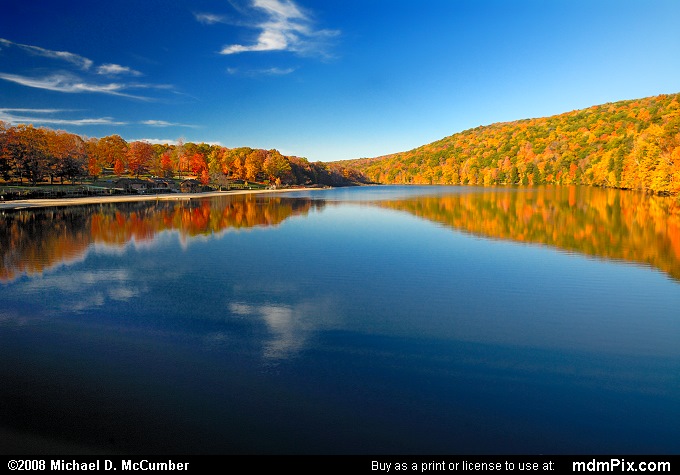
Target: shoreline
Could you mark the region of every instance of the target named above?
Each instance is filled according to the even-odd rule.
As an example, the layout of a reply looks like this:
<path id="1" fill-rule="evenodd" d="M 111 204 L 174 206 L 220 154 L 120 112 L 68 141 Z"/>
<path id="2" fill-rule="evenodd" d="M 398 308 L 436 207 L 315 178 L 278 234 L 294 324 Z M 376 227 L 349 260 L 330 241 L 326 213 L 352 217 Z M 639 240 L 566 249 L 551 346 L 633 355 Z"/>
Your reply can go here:
<path id="1" fill-rule="evenodd" d="M 174 193 L 139 195 L 120 195 L 65 198 L 55 198 L 33 199 L 6 201 L 0 202 L 0 210 L 17 210 L 38 208 L 72 206 L 106 203 L 114 203 L 144 201 L 186 201 L 194 199 L 207 198 L 219 196 L 226 196 L 252 194 L 261 194 L 280 193 L 318 189 L 323 188 L 306 188 L 301 188 L 266 189 L 248 190 L 237 190 L 191 193 Z"/>

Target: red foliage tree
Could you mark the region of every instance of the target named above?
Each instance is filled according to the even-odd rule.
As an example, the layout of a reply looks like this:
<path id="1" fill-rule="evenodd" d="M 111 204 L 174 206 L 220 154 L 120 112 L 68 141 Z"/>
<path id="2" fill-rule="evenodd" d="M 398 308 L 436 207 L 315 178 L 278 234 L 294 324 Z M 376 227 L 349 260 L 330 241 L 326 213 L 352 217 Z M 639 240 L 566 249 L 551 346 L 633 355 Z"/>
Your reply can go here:
<path id="1" fill-rule="evenodd" d="M 142 173 L 146 172 L 154 156 L 154 150 L 151 143 L 140 141 L 130 143 L 127 155 L 128 163 L 128 167 L 131 173 L 135 174 L 137 177 Z"/>
<path id="2" fill-rule="evenodd" d="M 197 176 L 200 176 L 203 170 L 207 170 L 207 163 L 204 155 L 198 152 L 197 152 L 190 156 L 189 163 L 190 167 L 193 174 Z"/>

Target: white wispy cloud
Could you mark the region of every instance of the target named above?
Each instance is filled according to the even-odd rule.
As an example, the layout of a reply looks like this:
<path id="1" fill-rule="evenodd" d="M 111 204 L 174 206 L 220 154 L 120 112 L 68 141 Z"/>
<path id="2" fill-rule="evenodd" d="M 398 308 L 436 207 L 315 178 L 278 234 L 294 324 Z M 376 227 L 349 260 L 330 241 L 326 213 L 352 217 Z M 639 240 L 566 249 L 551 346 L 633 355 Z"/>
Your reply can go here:
<path id="1" fill-rule="evenodd" d="M 19 52 L 56 60 L 60 63 L 60 68 L 50 68 L 48 64 L 35 70 L 6 72 L 0 71 L 0 79 L 27 87 L 66 93 L 94 93 L 118 96 L 147 101 L 158 100 L 156 98 L 129 92 L 133 90 L 166 90 L 174 92 L 174 86 L 141 82 L 127 82 L 119 79 L 125 76 L 144 76 L 141 72 L 127 66 L 113 63 L 107 63 L 94 67 L 94 62 L 88 58 L 69 52 L 52 50 L 41 47 L 16 43 L 6 39 L 0 38 L 0 49 L 13 49 Z M 115 82 L 105 81 L 103 77 L 117 77 Z"/>
<path id="2" fill-rule="evenodd" d="M 141 138 L 143 139 L 126 140 L 129 142 L 133 142 L 137 141 L 142 142 L 146 142 L 150 144 L 167 145 L 177 145 L 178 142 L 177 139 L 168 139 L 148 138 Z"/>
<path id="3" fill-rule="evenodd" d="M 125 141 L 132 142 L 136 141 L 147 142 L 151 144 L 168 145 L 177 145 L 181 142 L 186 144 L 186 140 L 182 139 L 170 139 L 148 138 L 142 138 L 138 139 L 129 139 Z M 212 141 L 206 141 L 194 140 L 191 142 L 198 143 L 205 143 L 209 145 L 222 146 L 222 143 L 218 141 L 210 142 Z"/>
<path id="4" fill-rule="evenodd" d="M 145 120 L 140 122 L 140 124 L 155 127 L 196 127 L 195 125 L 176 123 L 166 121 L 162 120 Z"/>
<path id="5" fill-rule="evenodd" d="M 25 86 L 35 88 L 67 93 L 100 93 L 120 96 L 144 100 L 151 100 L 149 98 L 124 92 L 125 90 L 134 86 L 121 83 L 91 83 L 83 81 L 80 77 L 69 73 L 61 72 L 42 77 L 32 77 L 14 74 L 0 73 L 0 79 L 19 84 Z"/>
<path id="6" fill-rule="evenodd" d="M 0 45 L 7 47 L 16 47 L 33 55 L 67 62 L 83 70 L 87 70 L 91 68 L 93 64 L 93 61 L 84 57 L 73 53 L 62 51 L 56 51 L 36 46 L 22 44 L 13 42 L 6 39 L 0 38 Z"/>
<path id="7" fill-rule="evenodd" d="M 285 68 L 271 67 L 273 68 L 257 69 L 245 69 L 237 68 L 227 68 L 227 72 L 232 75 L 253 76 L 278 76 L 290 74 L 294 72 L 296 68 Z"/>
<path id="8" fill-rule="evenodd" d="M 317 29 L 311 16 L 291 0 L 251 0 L 250 8 L 262 15 L 262 19 L 247 26 L 260 31 L 255 40 L 249 44 L 233 44 L 224 46 L 220 52 L 221 54 L 228 55 L 250 52 L 279 51 L 288 51 L 300 54 L 316 54 L 327 56 L 324 41 L 339 34 L 339 30 Z M 209 14 L 196 15 L 198 21 L 211 24 L 226 21 L 222 16 Z"/>
<path id="9" fill-rule="evenodd" d="M 12 124 L 44 124 L 66 126 L 66 125 L 77 126 L 104 125 L 126 125 L 126 122 L 117 121 L 110 117 L 87 118 L 69 119 L 60 118 L 54 116 L 68 112 L 73 112 L 72 110 L 62 109 L 37 109 L 15 108 L 0 108 L 0 121 L 6 122 Z"/>
<path id="10" fill-rule="evenodd" d="M 146 125 L 157 127 L 166 127 L 176 125 L 176 124 L 161 120 L 146 120 L 141 122 L 141 124 Z"/>
<path id="11" fill-rule="evenodd" d="M 19 108 L 0 108 L 0 121 L 12 124 L 34 124 L 68 126 L 115 125 L 130 125 L 133 123 L 116 120 L 111 117 L 79 118 L 60 118 L 65 114 L 71 114 L 78 111 L 70 109 L 41 109 Z M 134 123 L 138 124 L 161 128 L 166 127 L 178 127 L 197 128 L 196 125 L 177 123 L 161 120 L 144 120 Z M 153 143 L 157 143 L 161 144 L 170 143 L 175 143 L 176 139 L 139 139 Z"/>
<path id="12" fill-rule="evenodd" d="M 227 23 L 226 17 L 219 15 L 208 13 L 194 13 L 194 17 L 198 22 L 210 25 L 210 24 L 223 23 Z"/>
<path id="13" fill-rule="evenodd" d="M 123 66 L 116 64 L 105 64 L 97 67 L 97 73 L 104 75 L 122 75 L 141 76 L 142 73 L 131 68 Z"/>

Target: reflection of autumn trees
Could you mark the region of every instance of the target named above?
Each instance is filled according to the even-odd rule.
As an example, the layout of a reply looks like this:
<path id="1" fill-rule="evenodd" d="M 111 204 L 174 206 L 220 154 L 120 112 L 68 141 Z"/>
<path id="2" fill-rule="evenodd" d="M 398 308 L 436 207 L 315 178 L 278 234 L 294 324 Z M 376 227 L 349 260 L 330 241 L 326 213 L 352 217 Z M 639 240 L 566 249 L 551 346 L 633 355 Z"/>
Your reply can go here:
<path id="1" fill-rule="evenodd" d="M 29 212 L 5 213 L 0 220 L 0 254 L 2 261 L 0 268 L 0 281 L 11 280 L 24 274 L 40 274 L 46 269 L 63 262 L 70 262 L 76 260 L 82 255 L 91 241 L 87 227 L 87 220 L 82 216 L 76 215 L 68 210 L 49 209 L 39 213 Z"/>
<path id="2" fill-rule="evenodd" d="M 498 188 L 440 196 L 419 197 L 377 202 L 378 206 L 404 211 L 458 230 L 486 237 L 541 244 L 588 255 L 648 264 L 657 268 L 680 280 L 680 203 L 673 198 L 628 191 L 574 186 L 544 186 L 530 189 L 508 189 Z M 196 236 L 210 236 L 227 230 L 277 225 L 292 216 L 308 214 L 312 206 L 323 206 L 324 201 L 245 195 L 213 200 L 146 202 L 5 212 L 0 221 L 0 281 L 8 281 L 23 275 L 38 274 L 57 265 L 82 259 L 93 244 L 121 247 L 130 242 L 151 242 L 163 231 L 177 232 L 183 240 Z"/>
<path id="3" fill-rule="evenodd" d="M 177 231 L 183 239 L 201 235 L 213 235 L 232 228 L 240 229 L 261 226 L 274 226 L 293 216 L 308 213 L 312 206 L 321 206 L 319 202 L 302 199 L 285 199 L 278 197 L 258 197 L 254 195 L 245 195 L 216 200 L 168 201 L 102 205 L 87 207 L 67 207 L 41 210 L 6 212 L 0 221 L 0 255 L 2 259 L 0 270 L 0 281 L 8 281 L 23 275 L 39 274 L 57 265 L 81 259 L 93 243 L 120 247 L 131 241 L 140 242 L 152 242 L 158 233 L 165 231 Z"/>
<path id="4" fill-rule="evenodd" d="M 494 238 L 547 245 L 588 255 L 648 264 L 664 271 L 676 279 L 680 279 L 680 203 L 672 198 L 648 195 L 638 192 L 571 186 L 567 187 L 549 186 L 525 190 L 491 189 L 486 191 L 380 202 L 381 206 L 408 212 L 420 217 L 472 234 Z"/>

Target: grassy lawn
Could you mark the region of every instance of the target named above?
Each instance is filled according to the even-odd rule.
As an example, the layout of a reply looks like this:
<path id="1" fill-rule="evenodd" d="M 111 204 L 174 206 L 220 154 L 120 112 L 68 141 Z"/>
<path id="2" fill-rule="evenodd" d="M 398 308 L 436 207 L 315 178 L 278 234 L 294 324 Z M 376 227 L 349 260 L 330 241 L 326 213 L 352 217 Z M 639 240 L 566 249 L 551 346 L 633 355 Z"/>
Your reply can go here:
<path id="1" fill-rule="evenodd" d="M 164 179 L 170 187 L 165 189 L 153 188 L 146 190 L 134 190 L 120 184 L 119 179 L 137 180 L 137 177 L 125 176 L 119 177 L 109 176 L 95 180 L 91 179 L 78 180 L 76 183 L 58 184 L 40 183 L 33 185 L 27 183 L 5 182 L 0 181 L 0 200 L 5 201 L 25 199 L 61 198 L 98 195 L 129 194 L 162 193 L 186 191 L 193 192 L 240 189 L 264 189 L 268 186 L 262 183 L 248 182 L 241 180 L 230 180 L 225 184 L 196 185 L 191 189 L 182 188 L 182 183 L 194 177 L 172 178 Z M 140 176 L 139 180 L 149 181 L 154 177 L 148 176 Z"/>

